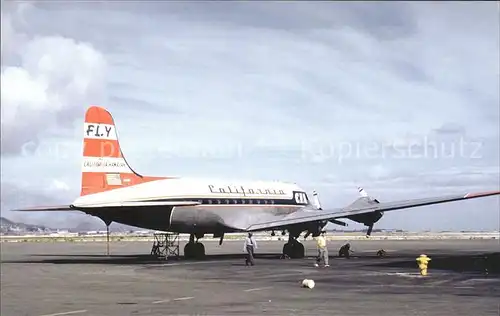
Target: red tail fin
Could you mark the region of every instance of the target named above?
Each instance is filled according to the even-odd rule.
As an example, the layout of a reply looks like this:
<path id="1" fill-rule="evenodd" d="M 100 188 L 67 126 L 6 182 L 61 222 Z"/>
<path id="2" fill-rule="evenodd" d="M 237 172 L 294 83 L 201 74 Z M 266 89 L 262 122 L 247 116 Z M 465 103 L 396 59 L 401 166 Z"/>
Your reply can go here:
<path id="1" fill-rule="evenodd" d="M 111 114 L 106 109 L 96 106 L 90 106 L 85 115 L 84 134 L 84 140 L 81 196 L 96 193 L 121 187 L 159 179 L 165 179 L 162 177 L 144 177 L 133 171 L 126 161 L 121 150 L 119 143 L 115 124 Z"/>

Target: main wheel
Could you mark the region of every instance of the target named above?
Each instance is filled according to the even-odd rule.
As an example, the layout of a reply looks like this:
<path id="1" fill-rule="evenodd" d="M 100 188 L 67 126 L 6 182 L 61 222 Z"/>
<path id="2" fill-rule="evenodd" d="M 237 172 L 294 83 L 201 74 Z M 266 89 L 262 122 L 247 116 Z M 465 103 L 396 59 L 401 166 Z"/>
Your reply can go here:
<path id="1" fill-rule="evenodd" d="M 293 258 L 304 258 L 305 254 L 305 248 L 303 244 L 299 242 L 296 242 L 293 246 Z"/>
<path id="2" fill-rule="evenodd" d="M 293 247 L 291 243 L 288 242 L 283 245 L 283 249 L 282 253 L 285 255 L 286 255 L 291 258 L 292 258 Z"/>
<path id="3" fill-rule="evenodd" d="M 305 255 L 305 250 L 304 245 L 299 242 L 291 242 L 293 243 L 287 242 L 283 247 L 283 253 L 291 258 L 303 258 Z"/>
<path id="4" fill-rule="evenodd" d="M 201 259 L 205 257 L 205 248 L 203 244 L 198 242 L 194 243 L 187 243 L 184 248 L 184 257 L 187 259 Z"/>
<path id="5" fill-rule="evenodd" d="M 205 256 L 205 248 L 203 243 L 197 242 L 196 243 L 192 245 L 194 245 L 195 254 L 195 258 L 198 259 L 203 259 Z"/>
<path id="6" fill-rule="evenodd" d="M 194 256 L 194 243 L 187 243 L 184 248 L 184 255 L 185 259 L 192 259 Z"/>

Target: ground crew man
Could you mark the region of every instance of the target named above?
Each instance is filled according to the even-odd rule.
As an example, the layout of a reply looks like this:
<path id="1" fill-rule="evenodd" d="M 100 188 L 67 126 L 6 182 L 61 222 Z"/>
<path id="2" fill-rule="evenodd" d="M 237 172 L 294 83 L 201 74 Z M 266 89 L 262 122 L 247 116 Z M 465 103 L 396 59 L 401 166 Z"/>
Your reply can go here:
<path id="1" fill-rule="evenodd" d="M 428 262 L 432 260 L 424 254 L 422 254 L 416 259 L 420 272 L 420 274 L 423 276 L 427 275 Z"/>
<path id="2" fill-rule="evenodd" d="M 381 258 L 386 256 L 387 254 L 385 250 L 384 249 L 380 249 L 379 251 L 378 249 L 377 256 Z"/>
<path id="3" fill-rule="evenodd" d="M 250 263 L 253 267 L 254 263 L 254 250 L 257 249 L 257 244 L 254 237 L 253 237 L 252 233 L 248 233 L 248 236 L 246 237 L 243 250 L 247 252 L 246 260 L 245 263 L 247 267 Z"/>
<path id="4" fill-rule="evenodd" d="M 350 253 L 354 251 L 350 250 L 350 243 L 346 243 L 346 244 L 342 246 L 339 250 L 339 254 L 338 252 L 339 257 L 345 256 L 348 260 L 350 257 Z"/>
<path id="5" fill-rule="evenodd" d="M 322 259 L 324 263 L 324 267 L 329 267 L 329 262 L 328 251 L 326 243 L 326 240 L 324 236 L 325 232 L 323 231 L 320 235 L 316 237 L 317 246 L 318 250 L 318 256 L 316 260 L 315 266 L 318 267 Z"/>

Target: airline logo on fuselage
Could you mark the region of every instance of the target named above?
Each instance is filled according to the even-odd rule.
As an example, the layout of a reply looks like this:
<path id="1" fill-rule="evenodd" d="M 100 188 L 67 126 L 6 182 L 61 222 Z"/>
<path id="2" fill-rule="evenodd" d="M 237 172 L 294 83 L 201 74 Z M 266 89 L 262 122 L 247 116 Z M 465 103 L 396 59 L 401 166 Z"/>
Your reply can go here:
<path id="1" fill-rule="evenodd" d="M 245 188 L 242 186 L 229 186 L 217 187 L 214 185 L 208 185 L 208 187 L 212 193 L 221 194 L 243 194 L 244 196 L 251 195 L 287 195 L 284 191 L 280 189 L 280 190 L 269 188 Z"/>

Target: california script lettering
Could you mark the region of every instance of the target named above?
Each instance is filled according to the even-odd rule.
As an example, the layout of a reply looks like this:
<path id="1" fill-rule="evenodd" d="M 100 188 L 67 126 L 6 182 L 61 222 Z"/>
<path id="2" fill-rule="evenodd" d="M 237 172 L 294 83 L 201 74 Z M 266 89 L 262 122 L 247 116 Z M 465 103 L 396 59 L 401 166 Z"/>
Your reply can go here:
<path id="1" fill-rule="evenodd" d="M 216 187 L 213 185 L 207 185 L 212 193 L 223 194 L 243 194 L 244 196 L 249 195 L 285 195 L 285 192 L 282 190 L 278 190 L 270 188 L 245 188 L 242 186 L 230 186 Z"/>

